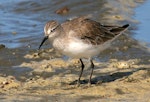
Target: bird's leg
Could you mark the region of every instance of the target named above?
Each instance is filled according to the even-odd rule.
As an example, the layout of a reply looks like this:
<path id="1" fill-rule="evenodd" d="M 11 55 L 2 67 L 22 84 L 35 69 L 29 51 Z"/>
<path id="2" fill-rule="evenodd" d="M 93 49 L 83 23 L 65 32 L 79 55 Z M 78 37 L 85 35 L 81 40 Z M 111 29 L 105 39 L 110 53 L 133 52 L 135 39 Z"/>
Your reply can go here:
<path id="1" fill-rule="evenodd" d="M 81 65 L 81 70 L 77 84 L 79 87 L 80 83 L 80 79 L 82 75 L 84 68 L 84 64 L 82 60 L 83 59 L 80 59 Z"/>
<path id="2" fill-rule="evenodd" d="M 90 87 L 91 83 L 91 80 L 94 68 L 94 65 L 92 59 L 90 59 L 91 67 L 91 69 L 92 67 L 91 72 L 88 84 L 89 84 Z"/>

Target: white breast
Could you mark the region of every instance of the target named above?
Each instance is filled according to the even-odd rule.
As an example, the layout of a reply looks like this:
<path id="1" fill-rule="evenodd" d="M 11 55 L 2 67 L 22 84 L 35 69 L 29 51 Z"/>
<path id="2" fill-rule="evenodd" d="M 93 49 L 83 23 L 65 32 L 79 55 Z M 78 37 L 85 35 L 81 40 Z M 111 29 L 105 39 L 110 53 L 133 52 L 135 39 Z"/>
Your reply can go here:
<path id="1" fill-rule="evenodd" d="M 87 44 L 83 42 L 80 40 L 76 40 L 78 39 L 70 41 L 70 44 L 69 42 L 68 47 L 67 45 L 63 51 L 64 54 L 74 58 L 89 58 L 98 54 L 100 52 L 96 49 L 98 48 L 96 48 L 90 44 Z"/>

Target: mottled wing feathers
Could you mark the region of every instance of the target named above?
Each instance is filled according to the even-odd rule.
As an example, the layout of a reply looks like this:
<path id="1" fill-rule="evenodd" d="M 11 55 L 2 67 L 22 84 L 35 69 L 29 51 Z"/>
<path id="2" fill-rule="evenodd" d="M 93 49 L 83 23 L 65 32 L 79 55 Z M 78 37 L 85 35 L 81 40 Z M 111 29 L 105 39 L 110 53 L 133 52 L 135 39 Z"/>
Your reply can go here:
<path id="1" fill-rule="evenodd" d="M 66 34 L 68 34 L 70 33 L 68 32 L 72 30 L 74 33 L 73 37 L 74 36 L 78 38 L 82 39 L 82 41 L 94 44 L 95 45 L 101 44 L 107 41 L 107 40 L 111 40 L 112 39 L 119 34 L 120 34 L 129 26 L 128 24 L 121 27 L 115 26 L 108 26 L 102 25 L 99 23 L 93 20 L 91 20 L 85 17 L 78 17 L 80 18 L 76 18 L 70 21 L 66 22 L 62 25 L 64 29 L 70 29 Z M 68 30 L 64 30 L 66 31 Z"/>

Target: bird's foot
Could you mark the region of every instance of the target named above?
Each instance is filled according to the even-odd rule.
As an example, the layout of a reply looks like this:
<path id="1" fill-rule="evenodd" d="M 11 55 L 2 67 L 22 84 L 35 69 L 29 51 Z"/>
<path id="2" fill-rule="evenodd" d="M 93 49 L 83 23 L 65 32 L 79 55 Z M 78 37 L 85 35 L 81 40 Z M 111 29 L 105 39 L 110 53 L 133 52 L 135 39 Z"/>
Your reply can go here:
<path id="1" fill-rule="evenodd" d="M 76 86 L 77 87 L 81 86 L 80 85 L 80 81 L 78 79 Z"/>

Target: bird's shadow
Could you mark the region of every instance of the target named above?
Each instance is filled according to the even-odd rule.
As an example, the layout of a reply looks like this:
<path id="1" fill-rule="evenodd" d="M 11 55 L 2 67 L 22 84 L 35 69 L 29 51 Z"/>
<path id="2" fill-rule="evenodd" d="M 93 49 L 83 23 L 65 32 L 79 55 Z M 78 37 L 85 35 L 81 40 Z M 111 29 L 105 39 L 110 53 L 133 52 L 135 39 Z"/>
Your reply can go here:
<path id="1" fill-rule="evenodd" d="M 91 83 L 92 84 L 96 84 L 94 85 L 99 84 L 112 82 L 118 79 L 120 79 L 124 77 L 127 77 L 140 70 L 147 70 L 147 68 L 137 68 L 139 69 L 130 70 L 132 71 L 122 72 L 117 72 L 110 74 L 112 73 L 108 73 L 104 75 L 100 76 L 99 76 L 92 78 Z M 80 84 L 87 84 L 88 83 L 88 79 L 84 79 L 86 80 L 82 80 L 81 79 Z M 74 81 L 70 83 L 69 84 L 69 85 L 73 85 L 77 84 L 77 80 Z"/>

